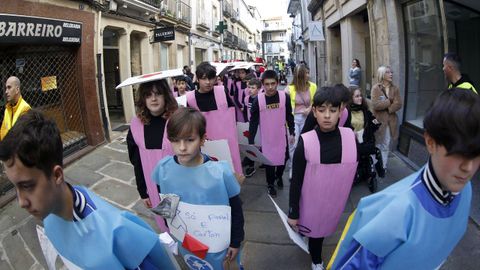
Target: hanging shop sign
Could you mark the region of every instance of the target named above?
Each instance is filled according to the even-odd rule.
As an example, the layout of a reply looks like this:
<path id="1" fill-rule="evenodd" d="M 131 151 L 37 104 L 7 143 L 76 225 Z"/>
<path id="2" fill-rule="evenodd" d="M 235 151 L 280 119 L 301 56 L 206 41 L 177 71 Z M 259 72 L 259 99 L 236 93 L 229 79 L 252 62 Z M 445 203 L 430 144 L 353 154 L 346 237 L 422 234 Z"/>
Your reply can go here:
<path id="1" fill-rule="evenodd" d="M 77 45 L 81 44 L 82 24 L 78 22 L 67 21 L 37 17 L 22 16 L 0 13 L 0 44 L 48 44 Z"/>
<path id="2" fill-rule="evenodd" d="M 168 27 L 158 28 L 154 29 L 154 32 L 153 43 L 158 42 L 175 40 L 175 29 L 172 25 L 172 27 Z"/>

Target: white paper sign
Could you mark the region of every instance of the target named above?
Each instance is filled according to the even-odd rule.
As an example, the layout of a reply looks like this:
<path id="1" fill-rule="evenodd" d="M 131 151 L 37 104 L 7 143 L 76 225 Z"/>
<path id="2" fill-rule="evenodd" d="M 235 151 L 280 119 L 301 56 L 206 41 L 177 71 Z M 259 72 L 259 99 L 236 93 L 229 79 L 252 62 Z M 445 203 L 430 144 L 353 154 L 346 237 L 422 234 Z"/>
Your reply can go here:
<path id="1" fill-rule="evenodd" d="M 180 69 L 175 69 L 163 71 L 160 71 L 148 74 L 143 74 L 143 75 L 131 77 L 127 79 L 117 86 L 116 89 L 120 89 L 122 87 L 128 86 L 130 85 L 144 83 L 152 81 L 154 81 L 171 77 L 175 77 L 178 76 L 183 75 L 183 71 L 180 67 Z"/>
<path id="2" fill-rule="evenodd" d="M 244 144 L 248 145 L 249 144 L 248 140 L 249 132 L 249 123 L 239 122 L 237 122 L 237 126 L 238 142 L 240 144 Z M 261 144 L 260 135 L 260 129 L 258 129 L 254 140 L 254 144 L 258 146 L 262 145 Z"/>
<path id="3" fill-rule="evenodd" d="M 180 106 L 187 107 L 187 99 L 186 95 L 182 95 L 184 96 L 180 96 L 175 98 L 177 102 L 178 105 Z"/>
<path id="4" fill-rule="evenodd" d="M 309 253 L 308 248 L 308 246 L 304 239 L 304 237 L 300 234 L 294 231 L 290 226 L 287 221 L 287 216 L 279 207 L 275 202 L 271 196 L 269 194 L 269 196 L 275 207 L 284 225 L 291 240 L 306 252 Z"/>
<path id="5" fill-rule="evenodd" d="M 208 141 L 210 140 L 205 141 L 204 146 L 202 146 L 201 151 L 214 159 L 219 160 L 224 160 L 228 162 L 233 170 L 233 164 L 231 155 L 227 140 L 223 139 L 221 140 L 216 140 Z"/>
<path id="6" fill-rule="evenodd" d="M 239 146 L 240 152 L 250 159 L 257 162 L 268 165 L 272 164 L 270 160 L 266 157 L 260 151 L 257 146 L 245 144 L 239 144 Z"/>
<path id="7" fill-rule="evenodd" d="M 81 270 L 81 268 L 77 266 L 65 258 L 60 255 L 53 245 L 44 232 L 44 230 L 41 226 L 37 225 L 36 228 L 39 241 L 40 245 L 46 261 L 49 270 L 56 270 L 56 265 L 55 263 L 58 256 L 60 256 L 60 257 L 64 263 L 65 266 L 70 270 Z"/>
<path id="8" fill-rule="evenodd" d="M 177 215 L 172 219 L 167 219 L 167 220 L 171 234 L 176 238 L 183 241 L 186 232 L 187 232 L 196 239 L 209 247 L 208 253 L 215 253 L 225 250 L 230 245 L 231 213 L 231 209 L 229 206 L 219 205 L 197 205 L 180 202 L 177 208 Z"/>

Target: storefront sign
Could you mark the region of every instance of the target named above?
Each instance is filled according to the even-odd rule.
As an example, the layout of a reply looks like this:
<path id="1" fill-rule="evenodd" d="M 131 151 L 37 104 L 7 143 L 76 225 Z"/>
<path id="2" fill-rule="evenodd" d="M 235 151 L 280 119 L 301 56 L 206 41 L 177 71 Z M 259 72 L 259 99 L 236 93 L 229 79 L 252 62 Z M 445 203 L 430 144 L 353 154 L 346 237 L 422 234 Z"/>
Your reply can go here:
<path id="1" fill-rule="evenodd" d="M 175 40 L 175 31 L 174 27 L 162 27 L 164 28 L 160 28 L 154 29 L 154 37 L 153 42 L 159 42 L 166 41 Z"/>
<path id="2" fill-rule="evenodd" d="M 48 19 L 37 17 L 22 16 L 7 14 L 0 14 L 0 44 L 72 44 L 77 45 L 81 43 L 82 24 L 77 22 Z"/>
<path id="3" fill-rule="evenodd" d="M 313 21 L 315 22 L 311 22 L 308 24 L 308 28 L 310 41 L 323 41 L 325 40 L 323 32 L 322 21 Z"/>

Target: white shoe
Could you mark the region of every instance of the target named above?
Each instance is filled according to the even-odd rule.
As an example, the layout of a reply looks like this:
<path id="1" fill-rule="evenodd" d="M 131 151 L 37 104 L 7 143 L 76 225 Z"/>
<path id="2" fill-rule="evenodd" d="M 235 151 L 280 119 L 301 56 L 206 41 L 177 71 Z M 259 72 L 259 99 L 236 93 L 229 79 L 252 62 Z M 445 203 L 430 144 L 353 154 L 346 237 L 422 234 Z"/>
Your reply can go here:
<path id="1" fill-rule="evenodd" d="M 325 270 L 323 263 L 323 262 L 319 264 L 313 264 L 312 262 L 312 270 Z"/>

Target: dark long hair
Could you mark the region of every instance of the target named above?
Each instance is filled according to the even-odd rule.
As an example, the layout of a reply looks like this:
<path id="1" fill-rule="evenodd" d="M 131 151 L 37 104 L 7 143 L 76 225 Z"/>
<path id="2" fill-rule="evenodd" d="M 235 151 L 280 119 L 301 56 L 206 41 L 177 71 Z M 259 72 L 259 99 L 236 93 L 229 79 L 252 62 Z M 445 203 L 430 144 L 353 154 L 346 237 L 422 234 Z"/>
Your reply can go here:
<path id="1" fill-rule="evenodd" d="M 163 117 L 167 118 L 178 108 L 178 104 L 173 96 L 167 81 L 166 79 L 158 80 L 141 84 L 137 92 L 137 100 L 136 104 L 137 110 L 137 116 L 145 126 L 149 124 L 152 116 L 149 110 L 146 105 L 146 99 L 156 88 L 156 92 L 164 97 L 165 105 Z"/>

